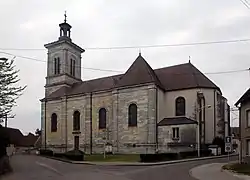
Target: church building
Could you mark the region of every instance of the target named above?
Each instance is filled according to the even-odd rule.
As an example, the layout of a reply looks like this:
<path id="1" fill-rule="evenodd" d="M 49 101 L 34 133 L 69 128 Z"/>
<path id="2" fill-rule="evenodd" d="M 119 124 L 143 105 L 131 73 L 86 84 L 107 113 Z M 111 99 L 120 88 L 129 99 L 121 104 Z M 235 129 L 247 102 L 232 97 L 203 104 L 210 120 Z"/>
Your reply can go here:
<path id="1" fill-rule="evenodd" d="M 109 145 L 114 153 L 145 153 L 191 151 L 196 149 L 198 144 L 211 144 L 214 138 L 218 136 L 223 138 L 228 135 L 229 125 L 229 107 L 227 103 L 227 99 L 223 97 L 220 88 L 195 67 L 191 62 L 153 70 L 140 53 L 125 73 L 91 80 L 82 80 L 81 75 L 82 55 L 85 50 L 74 43 L 71 38 L 71 26 L 65 21 L 59 25 L 60 29 L 60 35 L 58 40 L 44 45 L 48 49 L 47 68 L 47 73 L 45 89 L 45 96 L 41 101 L 42 146 L 45 148 L 54 150 L 56 152 L 63 152 L 78 148 L 86 153 L 102 153 L 104 149 L 104 145 Z"/>

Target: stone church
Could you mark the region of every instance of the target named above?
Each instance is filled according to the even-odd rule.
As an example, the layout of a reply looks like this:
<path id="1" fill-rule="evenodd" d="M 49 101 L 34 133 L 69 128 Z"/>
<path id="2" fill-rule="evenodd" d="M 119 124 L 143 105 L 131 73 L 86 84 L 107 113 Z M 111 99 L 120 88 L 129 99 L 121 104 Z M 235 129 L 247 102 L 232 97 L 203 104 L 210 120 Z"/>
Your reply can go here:
<path id="1" fill-rule="evenodd" d="M 215 136 L 223 137 L 228 135 L 229 119 L 229 107 L 227 103 L 227 99 L 223 97 L 220 88 L 209 79 L 190 62 L 173 66 L 153 70 L 140 53 L 133 63 L 124 74 L 120 74 L 86 81 L 81 79 L 82 54 L 85 50 L 72 42 L 71 35 L 71 26 L 65 21 L 59 25 L 60 29 L 60 35 L 58 40 L 44 45 L 48 49 L 47 72 L 45 91 L 45 96 L 41 101 L 42 146 L 45 148 L 60 152 L 64 152 L 73 149 L 80 149 L 87 153 L 103 153 L 105 145 L 109 145 L 114 153 L 150 153 L 195 150 L 198 144 L 211 144 Z"/>

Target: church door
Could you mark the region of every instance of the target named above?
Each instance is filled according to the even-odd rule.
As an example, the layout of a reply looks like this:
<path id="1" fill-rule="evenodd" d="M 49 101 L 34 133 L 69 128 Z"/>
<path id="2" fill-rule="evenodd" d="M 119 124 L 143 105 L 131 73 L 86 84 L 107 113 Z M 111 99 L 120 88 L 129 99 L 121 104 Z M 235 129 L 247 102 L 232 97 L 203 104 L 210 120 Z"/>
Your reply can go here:
<path id="1" fill-rule="evenodd" d="M 79 136 L 75 136 L 74 139 L 74 149 L 77 150 L 79 149 Z"/>

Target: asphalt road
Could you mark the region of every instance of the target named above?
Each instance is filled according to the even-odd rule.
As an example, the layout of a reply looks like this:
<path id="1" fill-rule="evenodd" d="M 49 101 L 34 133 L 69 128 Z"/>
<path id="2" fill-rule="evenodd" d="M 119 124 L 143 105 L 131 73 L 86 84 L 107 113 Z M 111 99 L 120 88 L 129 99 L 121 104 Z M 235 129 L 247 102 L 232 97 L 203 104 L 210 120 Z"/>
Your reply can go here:
<path id="1" fill-rule="evenodd" d="M 11 162 L 14 170 L 14 173 L 7 176 L 1 177 L 5 180 L 51 180 L 49 179 L 58 180 L 64 180 L 68 179 L 72 180 L 83 179 L 91 178 L 91 179 L 114 180 L 137 180 L 141 179 L 146 180 L 165 180 L 169 179 L 180 180 L 194 180 L 189 174 L 189 170 L 197 166 L 204 164 L 219 162 L 227 162 L 227 158 L 222 158 L 218 159 L 197 161 L 181 163 L 167 165 L 153 166 L 102 166 L 82 165 L 70 164 L 59 161 L 54 160 L 36 156 L 28 155 L 16 155 L 11 158 Z M 236 160 L 236 157 L 230 159 L 232 160 Z"/>

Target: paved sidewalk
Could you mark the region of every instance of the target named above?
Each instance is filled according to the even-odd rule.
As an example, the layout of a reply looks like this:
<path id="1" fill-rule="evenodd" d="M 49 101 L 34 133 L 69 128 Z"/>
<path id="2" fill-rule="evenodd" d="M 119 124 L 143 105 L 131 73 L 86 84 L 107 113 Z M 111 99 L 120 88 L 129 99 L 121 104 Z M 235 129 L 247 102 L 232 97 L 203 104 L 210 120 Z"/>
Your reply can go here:
<path id="1" fill-rule="evenodd" d="M 213 163 L 211 164 L 207 164 L 196 167 L 190 170 L 190 175 L 195 178 L 199 180 L 242 180 L 242 179 L 246 180 L 250 180 L 250 178 L 249 176 L 239 175 L 232 173 L 231 172 L 222 170 L 222 166 L 226 163 Z"/>
<path id="2" fill-rule="evenodd" d="M 98 162 L 80 161 L 72 161 L 59 158 L 51 157 L 46 157 L 48 158 L 57 160 L 69 163 L 76 164 L 94 165 L 103 166 L 150 166 L 163 165 L 179 163 L 185 162 L 189 162 L 203 160 L 215 159 L 228 157 L 228 155 L 223 155 L 219 156 L 215 156 L 203 157 L 198 158 L 184 159 L 168 161 L 156 162 L 151 163 L 133 162 Z M 233 154 L 229 156 L 232 157 L 238 156 L 238 154 Z"/>

